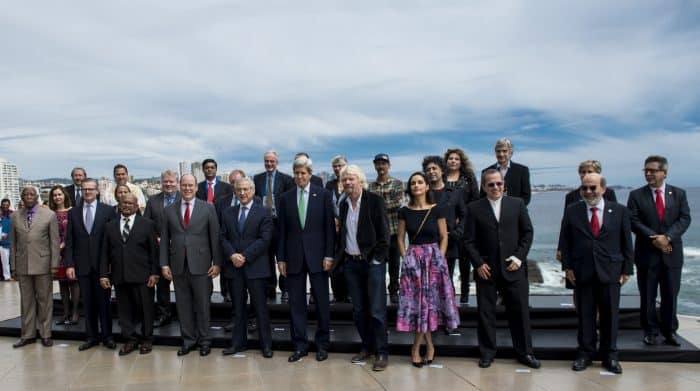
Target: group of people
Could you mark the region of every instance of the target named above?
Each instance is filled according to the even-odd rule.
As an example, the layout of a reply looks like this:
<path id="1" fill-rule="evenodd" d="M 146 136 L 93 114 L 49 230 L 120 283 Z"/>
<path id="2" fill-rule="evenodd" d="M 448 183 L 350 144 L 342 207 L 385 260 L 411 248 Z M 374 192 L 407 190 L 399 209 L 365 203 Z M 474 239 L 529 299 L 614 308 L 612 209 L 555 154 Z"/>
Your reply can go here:
<path id="1" fill-rule="evenodd" d="M 222 351 L 225 356 L 247 350 L 250 320 L 254 318 L 263 357 L 273 357 L 267 300 L 280 289 L 282 300 L 289 303 L 292 352 L 287 361 L 296 362 L 308 355 L 307 318 L 309 301 L 313 301 L 318 324 L 314 338 L 317 361 L 327 360 L 330 341 L 330 281 L 335 301 L 350 301 L 362 348 L 351 360 L 357 363 L 373 359 L 373 369 L 380 372 L 388 366 L 387 300 L 398 305 L 396 330 L 415 333 L 410 359 L 416 368 L 433 362 L 436 356 L 431 333 L 443 326 L 448 332 L 460 325 L 458 303 L 468 303 L 470 266 L 474 269 L 478 312 L 479 367 L 490 367 L 496 355 L 496 308 L 500 300 L 505 307 L 517 361 L 534 369 L 541 365 L 533 353 L 529 314 L 527 257 L 534 235 L 527 207 L 531 197 L 529 169 L 512 161 L 513 145 L 504 137 L 495 144 L 496 163 L 482 171 L 479 187 L 472 165 L 462 149 L 450 149 L 442 156 L 425 156 L 421 170 L 410 175 L 406 184 L 390 175 L 390 157 L 382 152 L 373 158 L 377 179 L 370 183 L 362 170 L 338 155 L 331 162 L 336 178 L 323 185 L 306 153 L 296 154 L 291 176 L 278 171 L 279 157 L 274 150 L 263 154 L 265 171 L 252 177 L 234 169 L 227 184 L 216 179 L 217 163 L 212 159 L 203 160 L 204 181 L 197 183 L 194 176 L 166 170 L 161 174 L 162 192 L 145 201 L 137 187 L 129 183 L 125 165 L 115 165 L 116 194 L 98 199 L 97 182 L 78 167 L 71 173 L 74 185 L 51 189 L 50 210 L 37 207 L 35 188 L 22 188 L 23 208 L 11 215 L 11 272 L 19 278 L 22 301 L 22 335 L 15 348 L 35 342 L 37 323 L 42 344 L 51 346 L 51 278 L 59 278 L 65 311 L 62 323 L 76 322 L 78 294 L 85 309 L 87 338 L 80 351 L 100 344 L 115 350 L 109 304 L 112 286 L 115 290 L 124 344 L 118 354 L 151 352 L 153 328 L 170 323 L 170 281 L 174 286 L 182 343 L 177 355 L 185 355 L 197 348 L 203 357 L 210 353 L 209 317 L 212 279 L 221 274 L 222 288 L 233 304 L 232 345 Z M 645 344 L 653 345 L 660 332 L 667 344 L 678 346 L 676 308 L 683 255 L 681 237 L 691 222 L 685 191 L 665 183 L 669 163 L 661 156 L 648 157 L 643 170 L 648 184 L 630 193 L 627 207 L 617 204 L 597 161 L 584 161 L 579 168 L 581 187 L 567 195 L 557 254 L 575 298 L 579 324 L 578 353 L 571 369 L 584 370 L 599 350 L 605 369 L 621 374 L 616 345 L 620 289 L 637 266 Z M 661 318 L 657 320 L 656 303 L 657 286 L 661 293 Z M 456 288 L 452 277 L 458 265 L 462 282 Z M 307 279 L 311 285 L 311 299 L 307 301 Z M 600 342 L 595 328 L 599 316 Z M 638 237 L 633 249 L 631 232 Z M 104 201 L 113 198 L 116 208 Z"/>

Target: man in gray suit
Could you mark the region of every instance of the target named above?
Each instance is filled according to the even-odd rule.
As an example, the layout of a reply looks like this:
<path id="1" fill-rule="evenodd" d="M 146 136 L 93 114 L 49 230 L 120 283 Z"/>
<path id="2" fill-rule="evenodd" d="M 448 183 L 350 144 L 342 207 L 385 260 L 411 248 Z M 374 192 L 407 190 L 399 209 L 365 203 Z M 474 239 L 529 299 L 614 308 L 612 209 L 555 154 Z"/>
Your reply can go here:
<path id="1" fill-rule="evenodd" d="M 201 357 L 208 355 L 211 350 L 211 339 L 208 334 L 210 315 L 210 297 L 212 289 L 212 279 L 219 275 L 222 255 L 219 238 L 219 227 L 214 206 L 196 198 L 197 183 L 193 175 L 185 174 L 180 179 L 181 201 L 165 208 L 160 241 L 160 262 L 163 276 L 175 284 L 176 305 L 183 343 L 177 354 L 181 356 L 187 354 L 199 344 Z"/>
<path id="2" fill-rule="evenodd" d="M 18 348 L 35 342 L 36 338 L 37 320 L 42 344 L 47 347 L 52 346 L 53 342 L 51 338 L 51 318 L 53 309 L 52 288 L 52 274 L 58 269 L 60 253 L 60 240 L 56 216 L 52 211 L 37 204 L 38 195 L 36 190 L 32 185 L 22 188 L 21 198 L 25 207 L 12 214 L 10 227 L 11 247 L 11 256 L 10 263 L 12 274 L 16 276 L 19 282 L 21 301 L 21 339 L 14 344 L 12 348 Z"/>
<path id="3" fill-rule="evenodd" d="M 165 207 L 180 202 L 180 195 L 178 189 L 178 178 L 177 173 L 171 170 L 164 170 L 161 175 L 161 192 L 149 198 L 143 216 L 151 220 L 155 223 L 156 230 L 159 240 L 161 228 L 163 224 Z M 172 318 L 171 310 L 170 289 L 171 281 L 164 278 L 158 280 L 156 287 L 156 317 L 153 327 L 161 327 L 170 323 Z"/>

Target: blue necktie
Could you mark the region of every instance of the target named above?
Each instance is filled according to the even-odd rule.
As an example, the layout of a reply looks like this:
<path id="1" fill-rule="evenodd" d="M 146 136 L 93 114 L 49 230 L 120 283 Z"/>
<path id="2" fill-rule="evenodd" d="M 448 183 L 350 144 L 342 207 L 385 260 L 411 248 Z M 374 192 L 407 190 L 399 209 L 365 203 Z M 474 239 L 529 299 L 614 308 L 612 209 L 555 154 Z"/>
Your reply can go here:
<path id="1" fill-rule="evenodd" d="M 241 208 L 241 212 L 238 221 L 238 227 L 239 233 L 242 233 L 243 231 L 247 213 L 246 214 L 247 208 L 248 207 L 244 206 Z"/>

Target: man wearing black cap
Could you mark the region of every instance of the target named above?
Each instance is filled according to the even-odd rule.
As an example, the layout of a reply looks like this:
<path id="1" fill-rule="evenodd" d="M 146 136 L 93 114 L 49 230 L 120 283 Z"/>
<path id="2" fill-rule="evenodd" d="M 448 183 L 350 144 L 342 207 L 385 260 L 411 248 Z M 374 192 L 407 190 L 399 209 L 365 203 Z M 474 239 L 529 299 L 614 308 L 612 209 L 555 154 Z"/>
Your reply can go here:
<path id="1" fill-rule="evenodd" d="M 377 173 L 377 179 L 369 185 L 369 190 L 383 197 L 385 202 L 389 224 L 390 234 L 388 268 L 390 278 L 388 288 L 391 302 L 395 304 L 398 303 L 398 290 L 399 286 L 398 282 L 399 274 L 400 257 L 398 249 L 397 233 L 398 223 L 398 211 L 404 199 L 404 191 L 402 183 L 399 179 L 389 176 L 390 162 L 388 154 L 384 153 L 380 153 L 375 156 L 373 161 L 375 169 Z"/>

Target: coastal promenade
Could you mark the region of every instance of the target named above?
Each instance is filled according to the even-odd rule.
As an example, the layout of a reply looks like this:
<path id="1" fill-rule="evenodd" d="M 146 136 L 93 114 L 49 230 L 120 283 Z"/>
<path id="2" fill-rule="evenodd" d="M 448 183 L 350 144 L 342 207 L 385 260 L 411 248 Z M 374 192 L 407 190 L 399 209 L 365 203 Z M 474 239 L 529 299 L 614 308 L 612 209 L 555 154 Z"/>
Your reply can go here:
<path id="1" fill-rule="evenodd" d="M 371 366 L 354 365 L 349 362 L 351 354 L 332 353 L 327 361 L 319 363 L 311 358 L 295 364 L 287 364 L 287 352 L 277 351 L 273 359 L 264 359 L 256 349 L 245 352 L 245 357 L 222 357 L 217 349 L 207 357 L 192 355 L 176 357 L 176 346 L 155 346 L 151 354 L 119 357 L 116 351 L 99 348 L 78 352 L 79 341 L 57 340 L 52 349 L 36 344 L 12 350 L 13 337 L 0 337 L 0 382 L 5 390 L 58 390 L 69 389 L 92 390 L 219 390 L 224 389 L 247 390 L 449 390 L 662 390 L 700 390 L 700 364 L 623 362 L 624 374 L 618 377 L 603 373 L 597 363 L 584 372 L 576 373 L 570 370 L 570 361 L 545 360 L 541 370 L 528 370 L 510 359 L 497 359 L 490 369 L 478 369 L 475 358 L 439 357 L 433 366 L 419 369 L 411 367 L 408 356 L 392 355 L 388 369 L 383 372 L 371 372 Z M 0 283 L 0 321 L 19 316 L 19 295 L 16 283 Z M 682 316 L 680 334 L 696 346 L 700 344 L 700 319 Z"/>

